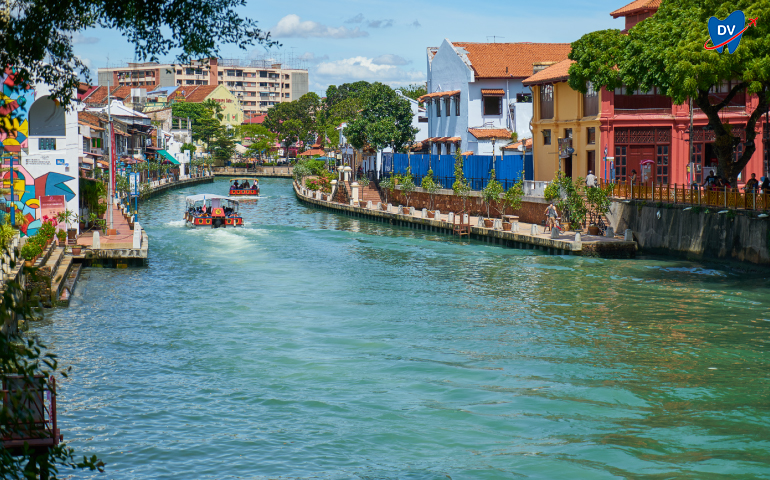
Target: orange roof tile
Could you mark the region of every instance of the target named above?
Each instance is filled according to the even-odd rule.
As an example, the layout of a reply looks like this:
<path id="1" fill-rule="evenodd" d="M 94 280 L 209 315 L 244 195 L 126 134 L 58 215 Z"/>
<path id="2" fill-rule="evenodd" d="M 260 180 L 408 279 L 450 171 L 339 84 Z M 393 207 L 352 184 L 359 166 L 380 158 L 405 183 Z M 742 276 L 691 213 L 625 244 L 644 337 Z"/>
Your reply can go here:
<path id="1" fill-rule="evenodd" d="M 219 86 L 217 85 L 199 85 L 201 86 L 196 86 L 194 90 L 186 92 L 185 101 L 189 102 L 198 103 L 205 101 L 208 96 Z"/>
<path id="2" fill-rule="evenodd" d="M 510 139 L 512 133 L 509 129 L 495 128 L 487 128 L 483 129 L 479 128 L 469 128 L 468 131 L 470 133 L 476 138 L 481 140 L 492 139 Z"/>
<path id="3" fill-rule="evenodd" d="M 298 154 L 298 156 L 313 156 L 317 155 L 319 156 L 323 156 L 327 153 L 322 149 L 318 149 L 314 148 Z"/>
<path id="4" fill-rule="evenodd" d="M 566 59 L 542 70 L 534 74 L 522 82 L 525 86 L 538 84 L 553 83 L 562 81 L 566 81 L 569 77 L 568 71 L 571 65 L 576 62 Z"/>
<path id="5" fill-rule="evenodd" d="M 468 57 L 475 72 L 476 78 L 526 78 L 532 74 L 533 63 L 545 61 L 560 61 L 566 59 L 572 47 L 569 43 L 483 43 L 453 42 L 453 46 L 464 48 L 468 53 Z"/>
<path id="6" fill-rule="evenodd" d="M 617 18 L 623 16 L 642 10 L 656 10 L 660 7 L 661 0 L 636 0 L 610 13 L 613 18 Z"/>
<path id="7" fill-rule="evenodd" d="M 482 95 L 495 96 L 503 96 L 506 94 L 505 93 L 504 89 L 481 89 L 481 93 Z"/>
<path id="8" fill-rule="evenodd" d="M 78 112 L 78 122 L 81 123 L 86 124 L 98 130 L 105 130 L 100 127 L 100 121 L 101 119 L 97 116 L 89 112 L 83 111 Z"/>
<path id="9" fill-rule="evenodd" d="M 527 149 L 531 149 L 532 145 L 532 138 L 528 138 L 521 141 L 514 143 L 512 143 L 501 148 L 504 150 L 518 150 L 518 148 L 523 144 L 521 143 L 525 143 Z"/>
<path id="10" fill-rule="evenodd" d="M 470 155 L 474 155 L 474 152 L 470 151 L 465 151 L 467 152 L 462 152 L 461 155 L 466 156 Z"/>
<path id="11" fill-rule="evenodd" d="M 418 101 L 423 102 L 430 99 L 438 97 L 439 98 L 452 96 L 460 94 L 460 90 L 452 90 L 454 91 L 436 92 L 427 94 L 422 96 L 418 98 Z"/>

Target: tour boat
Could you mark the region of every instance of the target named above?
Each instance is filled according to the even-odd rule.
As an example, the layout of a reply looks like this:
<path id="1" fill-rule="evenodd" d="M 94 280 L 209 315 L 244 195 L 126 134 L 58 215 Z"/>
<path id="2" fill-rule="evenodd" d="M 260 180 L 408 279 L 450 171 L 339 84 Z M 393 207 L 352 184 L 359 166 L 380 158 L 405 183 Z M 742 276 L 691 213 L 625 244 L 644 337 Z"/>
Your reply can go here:
<path id="1" fill-rule="evenodd" d="M 200 194 L 186 197 L 186 208 L 184 216 L 187 225 L 193 227 L 202 227 L 221 228 L 243 226 L 243 220 L 238 212 L 239 206 L 239 202 L 224 196 L 209 194 Z"/>
<path id="2" fill-rule="evenodd" d="M 246 178 L 235 178 L 230 180 L 230 184 L 229 195 L 234 196 L 250 196 L 259 195 L 259 191 L 258 180 L 254 178 L 250 183 L 250 179 Z M 249 188 L 242 188 L 241 185 L 249 185 Z M 236 182 L 238 183 L 239 187 L 235 187 Z"/>

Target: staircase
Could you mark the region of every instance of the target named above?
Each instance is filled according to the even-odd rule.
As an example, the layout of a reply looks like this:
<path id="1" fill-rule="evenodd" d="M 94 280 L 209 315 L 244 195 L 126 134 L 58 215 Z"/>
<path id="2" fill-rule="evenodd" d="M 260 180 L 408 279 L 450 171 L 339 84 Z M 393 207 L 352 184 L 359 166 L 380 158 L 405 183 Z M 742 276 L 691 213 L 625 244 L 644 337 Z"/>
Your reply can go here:
<path id="1" fill-rule="evenodd" d="M 365 205 L 370 200 L 375 207 L 377 203 L 383 201 L 379 191 L 374 182 L 370 182 L 368 186 L 364 187 L 360 187 L 361 193 L 361 202 Z"/>

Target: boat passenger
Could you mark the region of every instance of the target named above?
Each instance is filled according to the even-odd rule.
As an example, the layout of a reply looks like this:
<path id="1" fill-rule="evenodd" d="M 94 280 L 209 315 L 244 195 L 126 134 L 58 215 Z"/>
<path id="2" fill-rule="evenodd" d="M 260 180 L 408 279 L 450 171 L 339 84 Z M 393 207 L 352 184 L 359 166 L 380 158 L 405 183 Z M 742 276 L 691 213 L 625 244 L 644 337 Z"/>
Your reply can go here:
<path id="1" fill-rule="evenodd" d="M 238 182 L 236 179 L 233 184 L 231 188 L 232 189 L 238 190 L 240 187 Z"/>
<path id="2" fill-rule="evenodd" d="M 258 181 L 255 179 L 252 186 L 252 189 L 256 190 L 257 188 L 258 190 Z"/>

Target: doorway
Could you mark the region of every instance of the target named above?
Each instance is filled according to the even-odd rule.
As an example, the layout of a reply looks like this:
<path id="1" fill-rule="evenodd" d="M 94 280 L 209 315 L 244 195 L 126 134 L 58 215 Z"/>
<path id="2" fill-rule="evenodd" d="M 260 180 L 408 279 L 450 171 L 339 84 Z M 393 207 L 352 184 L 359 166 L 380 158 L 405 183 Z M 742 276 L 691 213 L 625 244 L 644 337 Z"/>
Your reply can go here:
<path id="1" fill-rule="evenodd" d="M 628 147 L 627 167 L 627 171 L 630 178 L 632 170 L 636 170 L 638 182 L 642 184 L 642 177 L 641 162 L 644 160 L 650 160 L 655 161 L 655 145 L 632 145 Z M 654 169 L 651 169 L 649 181 L 655 181 L 655 173 Z"/>
<path id="2" fill-rule="evenodd" d="M 572 178 L 572 155 L 569 156 L 563 159 L 564 165 L 565 176 L 568 178 Z"/>

